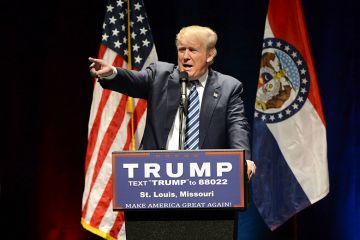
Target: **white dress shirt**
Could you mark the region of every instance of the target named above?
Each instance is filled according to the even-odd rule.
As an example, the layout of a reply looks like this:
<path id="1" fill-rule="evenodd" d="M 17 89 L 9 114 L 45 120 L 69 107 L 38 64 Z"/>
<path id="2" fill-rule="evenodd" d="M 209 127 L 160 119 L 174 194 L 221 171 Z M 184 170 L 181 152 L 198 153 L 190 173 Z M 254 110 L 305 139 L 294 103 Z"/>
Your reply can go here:
<path id="1" fill-rule="evenodd" d="M 180 108 L 179 108 L 176 114 L 174 122 L 168 136 L 166 147 L 167 150 L 179 150 L 179 138 L 180 118 Z M 196 88 L 199 94 L 200 108 L 201 110 L 201 107 L 202 99 L 207 80 L 208 76 L 208 71 L 206 71 L 206 73 L 198 79 L 199 83 Z M 186 93 L 188 96 L 191 85 L 192 84 L 188 84 Z M 183 127 L 185 130 L 185 117 Z"/>

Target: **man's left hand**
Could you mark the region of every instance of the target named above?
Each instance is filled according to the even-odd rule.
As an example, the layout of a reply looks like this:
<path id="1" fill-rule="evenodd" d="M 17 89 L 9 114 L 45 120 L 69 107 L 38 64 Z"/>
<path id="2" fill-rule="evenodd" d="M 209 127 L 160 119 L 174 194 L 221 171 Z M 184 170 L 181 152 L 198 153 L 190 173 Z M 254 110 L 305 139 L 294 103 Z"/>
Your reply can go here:
<path id="1" fill-rule="evenodd" d="M 255 174 L 256 170 L 256 166 L 254 162 L 250 160 L 246 160 L 247 162 L 247 173 L 249 181 L 251 180 L 251 179 Z"/>

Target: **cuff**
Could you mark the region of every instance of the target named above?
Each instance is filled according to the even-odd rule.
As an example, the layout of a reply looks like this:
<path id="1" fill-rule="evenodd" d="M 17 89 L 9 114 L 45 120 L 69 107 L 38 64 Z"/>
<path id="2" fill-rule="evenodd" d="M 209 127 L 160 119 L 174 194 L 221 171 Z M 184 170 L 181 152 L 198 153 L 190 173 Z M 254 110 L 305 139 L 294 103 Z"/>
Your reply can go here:
<path id="1" fill-rule="evenodd" d="M 112 71 L 113 73 L 111 75 L 103 77 L 100 77 L 100 79 L 110 80 L 114 78 L 115 78 L 116 74 L 117 76 L 117 71 L 116 67 L 112 66 L 111 69 L 112 67 Z"/>

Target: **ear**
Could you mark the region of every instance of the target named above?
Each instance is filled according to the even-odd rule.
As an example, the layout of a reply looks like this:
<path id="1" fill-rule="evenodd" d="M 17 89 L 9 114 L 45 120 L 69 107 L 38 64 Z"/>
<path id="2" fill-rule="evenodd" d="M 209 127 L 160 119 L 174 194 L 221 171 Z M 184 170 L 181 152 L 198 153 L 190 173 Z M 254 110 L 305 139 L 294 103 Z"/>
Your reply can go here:
<path id="1" fill-rule="evenodd" d="M 208 63 L 212 63 L 216 54 L 216 52 L 215 48 L 213 48 L 209 50 L 207 54 L 207 57 L 206 62 Z"/>

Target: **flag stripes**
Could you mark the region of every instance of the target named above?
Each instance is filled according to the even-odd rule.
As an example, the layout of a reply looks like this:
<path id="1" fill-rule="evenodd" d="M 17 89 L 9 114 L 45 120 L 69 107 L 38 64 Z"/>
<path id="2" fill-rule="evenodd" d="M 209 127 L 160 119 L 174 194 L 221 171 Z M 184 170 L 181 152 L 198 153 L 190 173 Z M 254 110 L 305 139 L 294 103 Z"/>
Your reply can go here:
<path id="1" fill-rule="evenodd" d="M 129 97 L 116 92 L 103 89 L 95 79 L 94 85 L 93 96 L 88 127 L 88 146 L 85 161 L 85 183 L 83 195 L 81 224 L 88 230 L 106 239 L 126 239 L 124 212 L 114 212 L 112 208 L 112 151 L 129 150 L 134 138 L 137 146 L 139 144 L 143 134 L 145 124 L 147 104 L 144 99 L 133 99 L 134 109 L 132 113 L 125 112 Z M 142 70 L 152 62 L 157 61 L 157 56 L 146 14 L 142 0 L 122 1 L 108 0 L 103 28 L 102 42 L 97 57 L 114 66 L 125 68 L 132 65 L 134 70 Z M 128 64 L 128 55 L 131 62 Z"/>

